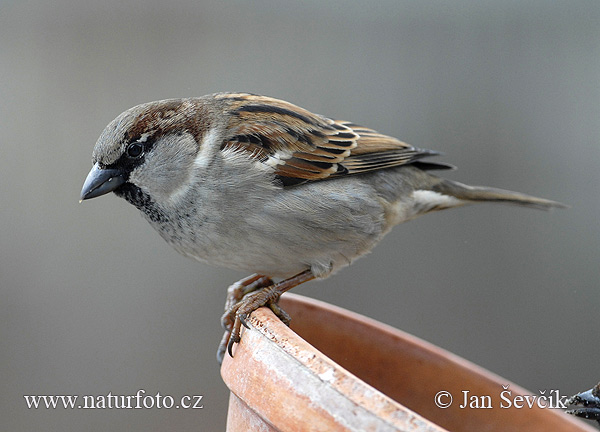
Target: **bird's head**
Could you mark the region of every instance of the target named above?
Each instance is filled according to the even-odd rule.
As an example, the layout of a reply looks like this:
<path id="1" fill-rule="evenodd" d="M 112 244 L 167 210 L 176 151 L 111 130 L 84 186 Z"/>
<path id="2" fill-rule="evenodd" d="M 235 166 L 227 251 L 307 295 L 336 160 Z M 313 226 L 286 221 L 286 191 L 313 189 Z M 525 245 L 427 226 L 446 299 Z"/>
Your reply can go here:
<path id="1" fill-rule="evenodd" d="M 192 99 L 170 99 L 136 106 L 122 113 L 105 128 L 94 147 L 92 159 L 93 166 L 84 183 L 80 196 L 81 201 L 114 192 L 135 204 L 137 199 L 150 197 L 156 201 L 166 201 L 186 187 L 200 148 L 200 143 L 209 125 L 204 107 L 201 101 Z"/>

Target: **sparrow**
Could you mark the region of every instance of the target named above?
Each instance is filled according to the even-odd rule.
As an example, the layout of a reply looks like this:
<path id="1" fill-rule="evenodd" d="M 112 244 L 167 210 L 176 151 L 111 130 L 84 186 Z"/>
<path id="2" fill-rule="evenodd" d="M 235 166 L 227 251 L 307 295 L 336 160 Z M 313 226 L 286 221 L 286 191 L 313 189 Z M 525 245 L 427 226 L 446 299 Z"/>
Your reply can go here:
<path id="1" fill-rule="evenodd" d="M 217 93 L 196 98 L 170 99 L 141 104 L 122 113 L 103 130 L 93 150 L 92 166 L 81 191 L 81 201 L 113 192 L 138 208 L 163 239 L 183 255 L 211 264 L 254 273 L 229 287 L 222 324 L 226 331 L 217 355 L 221 362 L 226 346 L 231 356 L 233 345 L 240 341 L 241 326 L 251 312 L 262 306 L 269 306 L 286 324 L 290 318 L 277 304 L 282 293 L 309 280 L 326 278 L 371 250 L 393 226 L 431 212 L 479 202 L 499 202 L 543 209 L 564 206 L 558 202 L 500 189 L 467 185 L 435 176 L 432 172 L 451 169 L 451 165 L 429 160 L 439 152 L 417 148 L 367 127 L 318 115 L 283 100 L 247 93 Z"/>

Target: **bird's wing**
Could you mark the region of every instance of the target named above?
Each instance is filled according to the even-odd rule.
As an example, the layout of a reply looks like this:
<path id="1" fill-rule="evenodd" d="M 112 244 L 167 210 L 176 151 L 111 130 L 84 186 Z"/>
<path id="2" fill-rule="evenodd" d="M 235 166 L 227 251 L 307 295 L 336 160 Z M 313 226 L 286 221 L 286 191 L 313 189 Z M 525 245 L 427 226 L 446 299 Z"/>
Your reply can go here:
<path id="1" fill-rule="evenodd" d="M 422 158 L 438 154 L 434 151 L 418 149 L 394 138 L 349 122 L 333 120 L 313 113 L 285 101 L 263 96 L 227 93 L 216 96 L 228 99 L 231 116 L 228 128 L 228 135 L 222 145 L 224 149 L 245 152 L 252 157 L 272 167 L 277 177 L 287 186 L 307 181 L 315 181 L 337 176 L 357 174 L 380 169 L 415 163 L 426 169 L 442 169 L 451 167 L 446 165 L 427 162 L 417 162 Z"/>

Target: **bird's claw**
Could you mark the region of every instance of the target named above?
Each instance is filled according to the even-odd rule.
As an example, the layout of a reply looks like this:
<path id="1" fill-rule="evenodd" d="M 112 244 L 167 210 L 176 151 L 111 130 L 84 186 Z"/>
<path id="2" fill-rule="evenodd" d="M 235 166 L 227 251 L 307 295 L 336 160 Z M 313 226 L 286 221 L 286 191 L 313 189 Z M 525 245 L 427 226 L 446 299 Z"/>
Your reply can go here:
<path id="1" fill-rule="evenodd" d="M 247 316 L 246 314 L 240 314 L 238 317 L 242 325 L 247 329 L 249 329 L 250 328 L 246 322 Z"/>
<path id="2" fill-rule="evenodd" d="M 233 357 L 232 350 L 234 344 L 240 341 L 241 324 L 248 329 L 249 327 L 246 321 L 248 316 L 254 309 L 247 312 L 240 311 L 246 297 L 265 288 L 273 285 L 273 281 L 266 276 L 254 274 L 231 285 L 227 291 L 227 296 L 225 304 L 225 312 L 221 319 L 221 324 L 225 332 L 219 346 L 217 353 L 217 360 L 221 365 L 226 349 L 231 357 Z"/>
<path id="3" fill-rule="evenodd" d="M 268 304 L 269 307 L 274 314 L 287 326 L 288 326 L 291 321 L 291 317 L 286 311 L 281 308 L 277 302 L 273 303 Z"/>
<path id="4" fill-rule="evenodd" d="M 230 334 L 229 335 L 229 340 L 227 344 L 227 350 L 230 357 L 233 357 L 232 349 L 234 344 L 239 342 L 241 340 L 240 336 L 235 337 L 237 336 Z"/>
<path id="5" fill-rule="evenodd" d="M 279 295 L 277 292 L 276 285 L 272 285 L 267 287 L 263 287 L 259 290 L 248 293 L 225 314 L 228 315 L 227 320 L 233 322 L 230 332 L 228 347 L 228 352 L 232 358 L 232 347 L 234 343 L 238 343 L 241 339 L 241 327 L 250 328 L 247 322 L 248 318 L 253 311 L 263 306 L 274 304 L 279 300 Z M 284 312 L 284 317 L 289 319 L 289 315 Z M 282 311 L 277 305 L 276 310 Z"/>
<path id="6" fill-rule="evenodd" d="M 578 407 L 576 408 L 567 410 L 566 413 L 579 417 L 591 420 L 596 420 L 600 425 L 600 383 L 591 389 L 577 394 L 573 396 L 567 401 L 567 405 L 573 405 Z"/>
<path id="7" fill-rule="evenodd" d="M 272 280 L 266 276 L 254 275 L 240 281 L 229 287 L 225 308 L 225 313 L 220 320 L 225 331 L 217 352 L 217 361 L 221 364 L 226 350 L 233 358 L 233 345 L 241 340 L 241 326 L 249 328 L 247 320 L 251 313 L 262 306 L 268 306 L 282 322 L 289 326 L 291 318 L 278 304 L 280 296 L 291 288 L 315 278 L 310 270 L 305 270 L 297 275 L 274 284 Z"/>

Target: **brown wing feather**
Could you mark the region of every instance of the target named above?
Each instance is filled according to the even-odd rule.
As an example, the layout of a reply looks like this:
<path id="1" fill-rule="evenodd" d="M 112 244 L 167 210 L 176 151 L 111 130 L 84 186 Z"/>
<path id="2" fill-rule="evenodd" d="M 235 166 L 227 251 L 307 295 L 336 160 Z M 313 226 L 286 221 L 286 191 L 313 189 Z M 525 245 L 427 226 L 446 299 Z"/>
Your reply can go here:
<path id="1" fill-rule="evenodd" d="M 276 175 L 287 185 L 307 181 L 321 180 L 333 176 L 362 173 L 411 163 L 419 159 L 437 153 L 426 150 L 420 150 L 396 139 L 346 121 L 335 121 L 313 113 L 287 102 L 263 96 L 244 94 L 233 94 L 229 93 L 215 96 L 227 100 L 232 115 L 228 126 L 229 134 L 222 147 L 247 152 L 254 158 L 273 167 Z"/>

